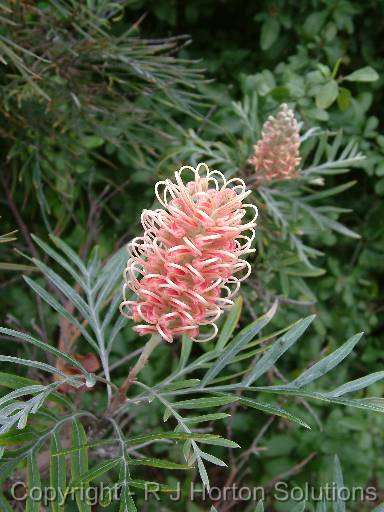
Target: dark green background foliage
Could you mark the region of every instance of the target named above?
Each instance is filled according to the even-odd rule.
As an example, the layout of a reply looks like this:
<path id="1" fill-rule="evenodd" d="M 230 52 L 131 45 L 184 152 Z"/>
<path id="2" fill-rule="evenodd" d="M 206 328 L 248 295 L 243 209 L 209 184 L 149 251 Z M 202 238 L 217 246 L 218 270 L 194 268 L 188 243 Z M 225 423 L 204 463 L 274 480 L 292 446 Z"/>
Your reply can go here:
<path id="1" fill-rule="evenodd" d="M 384 135 L 380 134 L 383 115 L 384 31 L 384 2 L 380 0 L 297 0 L 253 1 L 165 0 L 114 2 L 48 0 L 44 2 L 0 2 L 0 118 L 1 236 L 16 229 L 15 240 L 0 239 L 0 287 L 1 325 L 21 330 L 33 330 L 55 345 L 59 337 L 58 316 L 35 298 L 21 277 L 22 272 L 43 282 L 27 255 L 45 257 L 28 233 L 34 233 L 46 241 L 50 232 L 60 237 L 84 258 L 96 244 L 105 259 L 140 231 L 140 211 L 153 205 L 153 184 L 160 178 L 169 177 L 181 164 L 206 161 L 219 169 L 249 177 L 247 162 L 263 122 L 284 101 L 293 107 L 305 130 L 318 126 L 332 137 L 342 129 L 344 146 L 354 141 L 366 158 L 346 174 L 326 175 L 329 189 L 353 180 L 357 182 L 333 198 L 333 205 L 347 210 L 342 216 L 343 224 L 361 238 L 343 236 L 343 229 L 313 228 L 303 219 L 293 228 L 304 231 L 304 243 L 322 252 L 307 268 L 287 241 L 273 235 L 276 225 L 261 211 L 257 244 L 258 252 L 253 264 L 252 285 L 242 288 L 246 305 L 240 323 L 245 326 L 275 295 L 283 299 L 274 326 L 276 330 L 307 314 L 318 313 L 311 332 L 284 357 L 279 369 L 290 380 L 303 368 L 337 347 L 356 332 L 365 331 L 359 350 L 320 384 L 328 389 L 383 368 L 384 308 L 382 285 L 384 274 Z M 298 401 L 290 407 L 314 427 L 310 432 L 276 418 L 260 444 L 266 449 L 250 457 L 242 483 L 264 485 L 316 453 L 303 470 L 289 473 L 290 484 L 329 482 L 333 455 L 338 453 L 348 485 L 375 485 L 384 492 L 384 416 L 357 409 L 313 405 L 322 426 L 314 425 L 313 416 Z M 268 419 L 257 411 L 238 408 L 229 433 L 245 450 Z M 177 343 L 159 347 L 155 363 L 142 372 L 148 385 L 166 377 L 171 353 L 175 365 L 181 349 Z M 118 336 L 110 361 L 115 362 L 143 343 L 127 328 Z M 162 412 L 155 407 L 138 412 L 132 433 L 155 428 Z M 0 339 L 3 354 L 33 357 L 22 345 Z M 230 471 L 214 468 L 211 475 L 213 485 L 224 485 Z M 184 503 L 171 505 L 172 510 L 200 511 L 206 509 Z M 285 274 L 281 256 L 295 259 Z M 382 396 L 383 384 L 375 383 L 373 395 Z M 290 505 L 279 504 L 269 510 L 291 510 Z M 116 374 L 121 381 L 127 372 L 121 366 Z M 369 510 L 369 506 L 358 504 L 350 510 Z M 193 347 L 197 354 L 209 348 Z M 87 351 L 79 342 L 78 353 Z M 233 371 L 244 369 L 238 362 Z M 267 377 L 275 383 L 274 373 Z"/>

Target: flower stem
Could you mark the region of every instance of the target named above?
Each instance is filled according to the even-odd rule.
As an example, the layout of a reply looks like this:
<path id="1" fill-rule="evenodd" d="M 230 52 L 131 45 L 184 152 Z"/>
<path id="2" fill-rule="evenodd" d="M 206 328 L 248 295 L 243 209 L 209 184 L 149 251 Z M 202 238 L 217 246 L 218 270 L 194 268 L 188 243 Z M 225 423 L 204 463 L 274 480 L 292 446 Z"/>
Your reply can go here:
<path id="1" fill-rule="evenodd" d="M 119 389 L 120 396 L 125 396 L 128 390 L 132 384 L 136 379 L 140 371 L 144 368 L 147 363 L 151 353 L 161 341 L 162 338 L 158 335 L 152 335 L 151 337 L 144 347 L 139 358 L 136 363 L 131 369 L 127 377 Z"/>

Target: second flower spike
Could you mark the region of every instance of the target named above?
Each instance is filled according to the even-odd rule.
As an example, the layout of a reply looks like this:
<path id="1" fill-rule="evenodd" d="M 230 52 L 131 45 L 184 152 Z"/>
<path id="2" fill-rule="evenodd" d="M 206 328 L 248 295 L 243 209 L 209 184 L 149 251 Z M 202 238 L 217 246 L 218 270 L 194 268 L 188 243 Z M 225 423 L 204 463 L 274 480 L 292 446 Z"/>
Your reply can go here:
<path id="1" fill-rule="evenodd" d="M 262 137 L 254 147 L 254 154 L 249 162 L 255 169 L 257 182 L 262 183 L 277 180 L 294 179 L 297 175 L 297 168 L 300 162 L 299 152 L 300 142 L 299 127 L 293 112 L 286 104 L 282 104 L 276 117 L 270 116 L 263 126 L 262 131 Z"/>

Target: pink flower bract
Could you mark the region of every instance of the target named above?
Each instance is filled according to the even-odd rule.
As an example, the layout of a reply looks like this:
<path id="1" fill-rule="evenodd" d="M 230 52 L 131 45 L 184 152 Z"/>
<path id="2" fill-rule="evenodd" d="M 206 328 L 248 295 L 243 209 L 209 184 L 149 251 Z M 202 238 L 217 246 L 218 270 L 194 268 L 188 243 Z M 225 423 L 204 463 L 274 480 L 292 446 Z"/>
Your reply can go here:
<path id="1" fill-rule="evenodd" d="M 206 164 L 199 164 L 196 169 L 186 165 L 175 173 L 175 183 L 168 179 L 157 183 L 155 190 L 157 198 L 163 208 L 155 210 L 143 210 L 141 221 L 145 235 L 132 240 L 128 246 L 130 255 L 125 272 L 124 299 L 120 308 L 122 313 L 140 324 L 133 329 L 140 334 L 159 334 L 170 343 L 175 337 L 184 334 L 196 341 L 208 341 L 217 334 L 216 321 L 224 309 L 233 306 L 233 297 L 239 289 L 241 281 L 250 274 L 251 266 L 240 257 L 255 250 L 250 248 L 255 233 L 257 209 L 254 205 L 242 203 L 249 193 L 241 179 L 235 178 L 227 180 L 221 172 L 209 170 Z M 252 219 L 245 221 L 247 207 L 253 210 Z M 137 295 L 134 300 L 126 299 L 130 289 Z M 183 182 L 184 173 L 191 175 L 190 181 Z M 200 333 L 201 326 L 209 326 L 208 332 Z"/>
<path id="2" fill-rule="evenodd" d="M 262 131 L 262 137 L 254 147 L 254 155 L 248 162 L 255 167 L 257 181 L 262 183 L 274 180 L 278 180 L 291 179 L 297 177 L 297 168 L 300 162 L 299 152 L 300 142 L 299 128 L 293 112 L 286 104 L 282 104 L 276 117 L 270 116 L 263 126 Z"/>

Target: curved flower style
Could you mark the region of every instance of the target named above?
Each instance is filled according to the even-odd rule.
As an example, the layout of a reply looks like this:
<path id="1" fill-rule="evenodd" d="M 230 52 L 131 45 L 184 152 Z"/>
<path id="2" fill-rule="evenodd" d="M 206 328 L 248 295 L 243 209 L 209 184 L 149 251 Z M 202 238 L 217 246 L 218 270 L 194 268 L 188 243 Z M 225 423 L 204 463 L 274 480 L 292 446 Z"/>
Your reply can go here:
<path id="1" fill-rule="evenodd" d="M 241 179 L 235 178 L 227 180 L 221 172 L 209 170 L 206 164 L 201 163 L 196 168 L 185 166 L 175 173 L 175 183 L 168 179 L 157 183 L 155 190 L 157 198 L 163 208 L 155 210 L 143 210 L 141 220 L 145 236 L 133 239 L 128 246 L 130 255 L 125 272 L 124 299 L 120 307 L 121 313 L 137 322 L 143 322 L 133 328 L 141 335 L 158 334 L 170 343 L 175 336 L 186 334 L 195 341 L 208 341 L 217 335 L 217 327 L 214 323 L 225 309 L 233 305 L 232 298 L 240 288 L 240 282 L 250 274 L 251 266 L 240 257 L 255 250 L 250 248 L 255 235 L 257 208 L 250 204 L 243 204 L 244 200 L 250 193 Z M 254 210 L 253 220 L 242 223 L 248 207 Z M 136 300 L 127 300 L 128 288 L 137 294 Z M 182 176 L 186 172 L 193 175 L 192 181 L 184 183 Z M 200 326 L 210 326 L 212 332 L 201 335 Z"/>
<path id="2" fill-rule="evenodd" d="M 260 183 L 275 180 L 291 179 L 297 177 L 297 167 L 300 162 L 299 152 L 300 142 L 299 128 L 293 112 L 286 104 L 282 104 L 276 117 L 270 116 L 263 126 L 262 131 L 262 139 L 258 141 L 254 148 L 254 155 L 248 162 L 255 167 L 257 174 L 257 179 Z"/>

